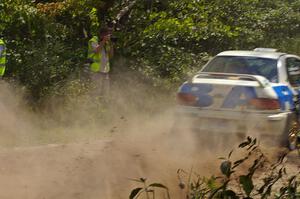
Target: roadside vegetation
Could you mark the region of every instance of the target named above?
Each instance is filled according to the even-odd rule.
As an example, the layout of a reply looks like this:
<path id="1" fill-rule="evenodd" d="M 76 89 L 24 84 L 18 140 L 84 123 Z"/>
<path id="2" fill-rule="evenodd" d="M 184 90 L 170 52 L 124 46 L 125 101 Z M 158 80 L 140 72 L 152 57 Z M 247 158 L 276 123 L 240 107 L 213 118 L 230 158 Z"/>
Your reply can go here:
<path id="1" fill-rule="evenodd" d="M 172 90 L 183 80 L 193 72 L 199 70 L 204 62 L 212 55 L 227 49 L 252 49 L 256 47 L 271 47 L 296 54 L 300 52 L 300 39 L 299 30 L 300 14 L 299 10 L 300 0 L 287 1 L 251 0 L 210 1 L 206 0 L 185 0 L 181 1 L 169 0 L 138 0 L 116 25 L 114 34 L 116 54 L 113 66 L 113 73 L 118 73 L 120 66 L 139 72 L 150 84 Z M 80 81 L 84 76 L 84 66 L 86 59 L 88 38 L 97 32 L 100 27 L 113 21 L 117 15 L 131 1 L 109 0 L 17 0 L 5 0 L 0 2 L 0 31 L 7 43 L 8 49 L 8 58 L 6 78 L 24 86 L 28 94 L 28 98 L 35 106 L 51 96 L 56 95 L 65 95 L 61 87 L 71 81 L 78 81 L 76 93 L 84 92 L 84 81 Z M 115 60 L 122 59 L 122 64 Z"/>
<path id="2" fill-rule="evenodd" d="M 140 98 L 136 110 L 144 109 L 149 113 L 152 109 L 157 97 L 154 92 L 158 90 L 171 98 L 174 91 L 182 81 L 188 78 L 193 72 L 198 71 L 209 58 L 219 52 L 231 49 L 242 49 L 249 50 L 259 47 L 275 48 L 282 51 L 300 55 L 300 0 L 161 0 L 137 0 L 131 9 L 117 23 L 113 34 L 114 40 L 115 54 L 112 65 L 112 78 L 114 87 L 125 90 L 123 80 L 132 81 L 131 85 L 149 88 L 147 97 L 153 99 L 147 108 Z M 103 116 L 104 104 L 94 104 L 91 108 L 92 100 L 84 98 L 90 86 L 86 71 L 87 43 L 91 36 L 97 34 L 99 28 L 113 22 L 120 11 L 126 7 L 130 1 L 114 0 L 0 0 L 0 31 L 7 45 L 7 69 L 4 79 L 12 84 L 20 86 L 25 96 L 25 100 L 32 109 L 39 112 L 50 112 L 64 106 L 64 110 L 75 111 L 70 102 L 88 106 L 88 108 L 102 110 L 92 115 L 87 116 L 86 121 L 102 119 L 104 121 L 108 119 Z M 269 166 L 260 187 L 254 186 L 253 177 L 266 162 L 264 154 L 258 148 L 255 140 L 249 139 L 239 146 L 247 151 L 245 158 L 233 161 L 230 153 L 221 164 L 222 177 L 202 178 L 193 172 L 187 173 L 179 169 L 178 176 L 185 174 L 187 178 L 181 178 L 180 187 L 188 199 L 213 198 L 254 198 L 258 195 L 262 198 L 299 198 L 299 174 L 289 177 L 275 193 L 272 186 L 284 178 L 286 171 L 283 165 L 284 156 L 275 164 Z M 138 198 L 142 194 L 146 194 L 147 199 L 154 198 L 156 189 L 165 189 L 165 198 L 169 198 L 168 189 L 165 185 L 157 183 L 150 184 L 144 179 L 137 179 L 143 186 L 132 191 L 130 198 Z M 236 174 L 236 169 L 248 159 L 254 160 L 245 174 Z M 138 92 L 134 89 L 128 89 L 126 96 L 128 100 L 136 100 L 131 93 Z M 55 117 L 63 122 L 65 118 Z M 134 75 L 127 79 L 126 74 Z M 67 123 L 74 118 L 67 118 Z M 121 106 L 115 106 L 119 111 Z"/>
<path id="3" fill-rule="evenodd" d="M 278 199 L 296 199 L 300 197 L 299 182 L 300 184 L 300 172 L 294 173 L 288 173 L 285 164 L 287 153 L 281 154 L 276 162 L 271 162 L 261 149 L 256 139 L 249 137 L 238 146 L 238 150 L 233 150 L 229 152 L 228 156 L 219 158 L 221 162 L 220 165 L 220 172 L 217 176 L 203 177 L 193 170 L 187 172 L 181 169 L 177 170 L 178 180 L 178 188 L 180 193 L 179 195 L 187 199 L 237 199 L 241 198 L 246 199 L 252 199 L 256 198 L 263 199 L 271 198 Z M 141 185 L 130 192 L 129 199 L 146 198 L 146 199 L 163 198 L 171 199 L 173 195 L 170 193 L 169 189 L 166 185 L 159 183 L 154 183 L 148 184 L 147 178 L 133 179 L 133 181 Z M 243 154 L 243 157 L 237 159 L 232 157 L 235 152 Z"/>

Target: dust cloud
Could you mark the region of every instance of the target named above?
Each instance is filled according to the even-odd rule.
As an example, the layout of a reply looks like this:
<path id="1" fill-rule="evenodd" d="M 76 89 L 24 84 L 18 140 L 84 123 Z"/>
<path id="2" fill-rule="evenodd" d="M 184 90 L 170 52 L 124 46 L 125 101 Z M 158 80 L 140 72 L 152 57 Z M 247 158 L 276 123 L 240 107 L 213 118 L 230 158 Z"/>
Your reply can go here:
<path id="1" fill-rule="evenodd" d="M 29 110 L 26 110 L 26 105 L 24 102 L 22 97 L 24 93 L 24 90 L 17 86 L 12 84 L 9 84 L 1 80 L 0 85 L 0 109 L 1 113 L 0 120 L 0 137 L 1 135 L 0 144 L 1 147 L 6 147 L 15 146 L 21 143 L 27 143 L 29 140 L 34 139 L 31 132 L 36 132 L 36 129 L 33 124 L 34 120 Z"/>
<path id="2" fill-rule="evenodd" d="M 57 198 L 72 199 L 128 198 L 130 191 L 134 188 L 143 185 L 131 179 L 147 178 L 147 183 L 159 182 L 169 187 L 173 198 L 182 198 L 178 183 L 177 170 L 182 169 L 188 173 L 193 171 L 202 176 L 208 176 L 218 173 L 219 157 L 226 156 L 229 151 L 217 151 L 218 146 L 211 144 L 207 137 L 204 141 L 208 146 L 203 148 L 198 136 L 188 131 L 175 131 L 173 127 L 176 122 L 174 95 L 161 89 L 148 86 L 145 80 L 136 79 L 136 75 L 129 72 L 124 72 L 113 78 L 110 103 L 99 101 L 86 95 L 64 99 L 51 99 L 42 112 L 31 111 L 23 100 L 24 92 L 17 86 L 13 86 L 1 81 L 0 106 L 1 111 L 0 128 L 1 143 L 0 158 L 0 198 L 47 199 Z M 184 179 L 188 174 L 183 174 Z"/>

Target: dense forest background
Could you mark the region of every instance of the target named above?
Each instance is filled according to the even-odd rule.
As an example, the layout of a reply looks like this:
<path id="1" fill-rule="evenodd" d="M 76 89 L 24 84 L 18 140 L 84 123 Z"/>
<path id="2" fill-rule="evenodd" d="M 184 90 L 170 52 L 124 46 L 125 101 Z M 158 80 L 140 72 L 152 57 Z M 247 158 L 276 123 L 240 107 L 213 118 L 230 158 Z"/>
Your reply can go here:
<path id="1" fill-rule="evenodd" d="M 162 86 L 168 89 L 173 89 L 191 73 L 199 69 L 208 58 L 221 51 L 231 49 L 252 49 L 256 47 L 269 47 L 276 48 L 282 51 L 300 54 L 300 0 L 167 0 L 137 0 L 133 7 L 118 21 L 114 33 L 115 50 L 116 54 L 113 61 L 113 74 L 125 69 L 136 71 L 140 76 L 150 81 L 153 85 Z M 51 95 L 64 95 L 62 87 L 68 81 L 72 80 L 80 85 L 84 76 L 84 70 L 87 54 L 87 42 L 90 36 L 96 33 L 100 27 L 112 22 L 120 11 L 131 1 L 111 0 L 1 0 L 0 5 L 0 32 L 6 41 L 8 50 L 6 79 L 20 84 L 25 88 L 29 98 L 34 102 L 39 102 Z"/>

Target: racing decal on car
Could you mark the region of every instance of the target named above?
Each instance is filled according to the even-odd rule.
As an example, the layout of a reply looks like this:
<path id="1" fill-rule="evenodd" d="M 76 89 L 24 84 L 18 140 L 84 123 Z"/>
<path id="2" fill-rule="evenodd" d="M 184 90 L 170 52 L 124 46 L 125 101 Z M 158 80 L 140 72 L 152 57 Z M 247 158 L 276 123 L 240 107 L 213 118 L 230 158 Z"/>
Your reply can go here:
<path id="1" fill-rule="evenodd" d="M 250 100 L 257 97 L 256 94 L 255 89 L 252 87 L 238 86 L 234 86 L 228 95 L 225 99 L 224 103 L 222 107 L 223 108 L 234 108 L 242 106 L 247 106 L 249 101 Z"/>
<path id="2" fill-rule="evenodd" d="M 211 107 L 209 108 L 220 108 L 233 109 L 247 106 L 249 101 L 250 100 L 257 97 L 254 87 L 242 86 L 215 86 L 212 84 L 194 84 L 186 83 L 181 86 L 179 93 L 191 94 L 196 97 L 196 102 L 195 106 L 205 108 Z"/>
<path id="3" fill-rule="evenodd" d="M 281 110 L 287 110 L 294 109 L 295 107 L 293 99 L 293 94 L 291 90 L 290 90 L 288 86 L 274 86 L 272 87 L 278 97 L 278 101 L 280 102 L 280 106 Z"/>
<path id="4" fill-rule="evenodd" d="M 196 105 L 200 107 L 208 107 L 212 105 L 213 104 L 213 100 L 212 96 L 209 95 L 213 89 L 213 86 L 210 84 L 194 84 L 186 83 L 182 85 L 179 92 L 182 93 L 186 93 L 191 94 L 197 97 L 196 100 L 197 100 L 197 104 Z"/>

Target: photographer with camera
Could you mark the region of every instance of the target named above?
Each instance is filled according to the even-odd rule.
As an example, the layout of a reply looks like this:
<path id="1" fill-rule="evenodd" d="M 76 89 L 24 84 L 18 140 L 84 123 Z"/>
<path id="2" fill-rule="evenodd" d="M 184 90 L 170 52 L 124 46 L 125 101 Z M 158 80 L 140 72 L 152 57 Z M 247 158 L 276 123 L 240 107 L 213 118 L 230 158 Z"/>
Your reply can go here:
<path id="1" fill-rule="evenodd" d="M 90 64 L 90 75 L 91 79 L 95 86 L 96 95 L 104 97 L 107 97 L 109 93 L 110 81 L 109 73 L 110 71 L 110 62 L 113 55 L 114 54 L 112 42 L 111 41 L 112 29 L 105 27 L 106 28 L 101 28 L 99 32 L 99 36 L 94 36 L 89 40 L 88 45 L 88 57 Z"/>

